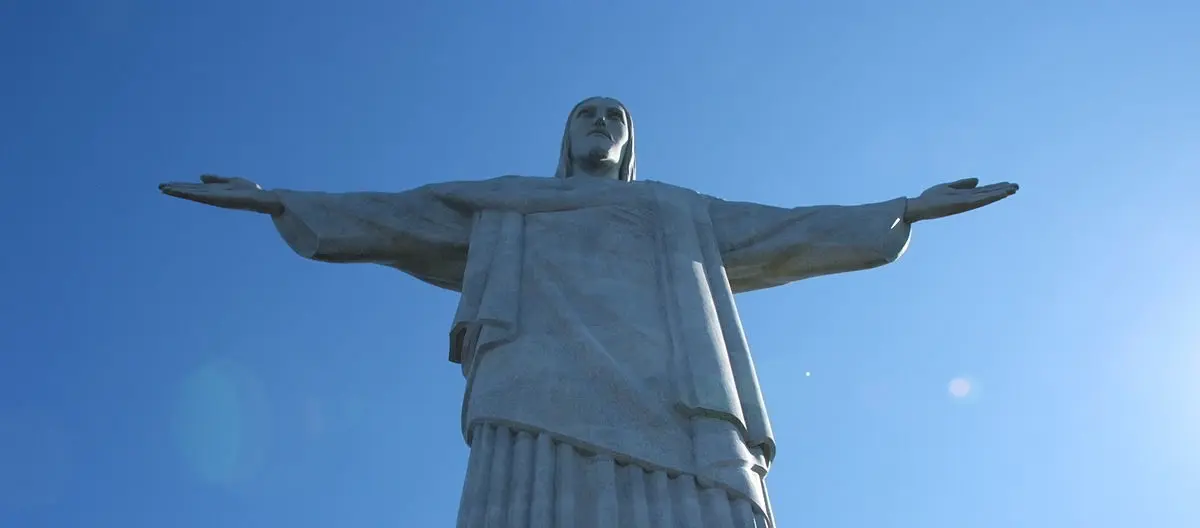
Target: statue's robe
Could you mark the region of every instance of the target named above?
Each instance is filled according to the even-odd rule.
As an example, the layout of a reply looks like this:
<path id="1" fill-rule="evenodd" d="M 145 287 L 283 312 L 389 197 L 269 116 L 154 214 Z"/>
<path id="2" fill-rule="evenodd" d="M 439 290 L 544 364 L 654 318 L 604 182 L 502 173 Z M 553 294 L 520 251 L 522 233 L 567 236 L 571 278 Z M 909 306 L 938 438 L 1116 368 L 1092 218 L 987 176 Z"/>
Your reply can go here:
<path id="1" fill-rule="evenodd" d="M 449 360 L 461 364 L 466 383 L 461 425 L 471 453 L 459 514 L 459 526 L 557 527 L 742 527 L 774 525 L 764 480 L 776 450 L 757 377 L 734 303 L 734 294 L 815 276 L 871 268 L 893 261 L 903 253 L 909 238 L 904 198 L 869 205 L 784 208 L 726 201 L 655 181 L 620 182 L 585 177 L 562 179 L 509 176 L 489 180 L 435 184 L 400 193 L 328 193 L 279 191 L 286 211 L 274 220 L 285 241 L 301 256 L 325 262 L 369 262 L 393 267 L 440 287 L 462 292 L 450 335 Z"/>

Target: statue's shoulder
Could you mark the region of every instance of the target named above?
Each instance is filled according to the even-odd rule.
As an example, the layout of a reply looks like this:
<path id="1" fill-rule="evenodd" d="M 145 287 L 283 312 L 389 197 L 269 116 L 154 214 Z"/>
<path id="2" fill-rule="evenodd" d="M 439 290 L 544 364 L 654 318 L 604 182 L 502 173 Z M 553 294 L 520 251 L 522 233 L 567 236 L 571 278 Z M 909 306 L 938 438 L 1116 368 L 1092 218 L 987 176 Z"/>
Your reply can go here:
<path id="1" fill-rule="evenodd" d="M 686 190 L 686 188 L 656 180 L 640 179 L 632 183 L 639 185 L 642 185 L 655 188 L 668 189 L 679 189 Z"/>
<path id="2" fill-rule="evenodd" d="M 633 197 L 640 196 L 655 196 L 659 199 L 680 200 L 692 200 L 704 197 L 699 192 L 683 187 L 653 180 L 637 180 L 633 182 L 623 182 L 585 178 L 564 179 L 552 177 L 510 174 L 471 182 L 457 182 L 443 188 L 460 192 L 498 194 L 518 194 L 530 196 L 534 193 L 583 193 L 600 195 Z"/>
<path id="3" fill-rule="evenodd" d="M 535 186 L 539 188 L 543 188 L 560 186 L 565 181 L 554 177 L 511 174 L 507 174 L 500 176 L 491 178 L 482 181 L 499 186 Z"/>
<path id="4" fill-rule="evenodd" d="M 540 184 L 544 185 L 547 182 L 552 182 L 554 178 L 509 174 L 500 176 L 472 180 L 459 180 L 435 183 L 430 185 L 441 186 L 450 186 L 461 187 L 466 186 L 476 188 L 510 187 L 520 185 Z"/>
<path id="5" fill-rule="evenodd" d="M 680 198 L 699 198 L 704 196 L 692 189 L 655 180 L 639 180 L 632 183 L 636 185 L 643 185 L 659 194 Z"/>

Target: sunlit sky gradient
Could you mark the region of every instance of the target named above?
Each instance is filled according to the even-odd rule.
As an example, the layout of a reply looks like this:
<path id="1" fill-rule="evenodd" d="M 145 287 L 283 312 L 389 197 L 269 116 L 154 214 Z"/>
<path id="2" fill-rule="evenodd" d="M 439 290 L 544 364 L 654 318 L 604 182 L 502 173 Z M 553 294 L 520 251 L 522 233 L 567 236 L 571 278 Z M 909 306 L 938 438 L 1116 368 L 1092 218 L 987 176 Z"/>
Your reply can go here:
<path id="1" fill-rule="evenodd" d="M 467 455 L 459 430 L 462 377 L 445 352 L 456 297 L 384 267 L 318 264 L 295 257 L 264 218 L 161 197 L 154 185 L 210 172 L 249 177 L 268 187 L 332 190 L 401 190 L 436 181 L 553 173 L 564 114 L 582 97 L 608 94 L 627 102 L 638 124 L 639 175 L 731 199 L 785 205 L 861 203 L 917 194 L 930 185 L 963 177 L 1020 182 L 1021 193 L 990 208 L 917 226 L 908 253 L 895 265 L 747 294 L 739 300 L 781 450 L 768 480 L 781 527 L 1182 528 L 1200 526 L 1200 207 L 1200 2 L 982 1 L 693 2 L 293 1 L 10 0 L 0 4 L 0 211 L 4 253 L 0 265 L 0 526 L 175 528 L 452 526 Z"/>

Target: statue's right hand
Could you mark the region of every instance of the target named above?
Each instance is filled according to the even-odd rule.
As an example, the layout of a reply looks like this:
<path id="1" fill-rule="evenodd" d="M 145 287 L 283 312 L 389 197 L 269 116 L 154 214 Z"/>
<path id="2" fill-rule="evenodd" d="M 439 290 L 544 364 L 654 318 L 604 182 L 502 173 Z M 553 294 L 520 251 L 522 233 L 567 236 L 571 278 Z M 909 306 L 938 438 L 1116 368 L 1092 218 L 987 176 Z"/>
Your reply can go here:
<path id="1" fill-rule="evenodd" d="M 252 211 L 266 214 L 277 215 L 283 213 L 283 206 L 275 192 L 263 190 L 258 184 L 243 178 L 202 175 L 199 183 L 175 182 L 160 184 L 158 189 L 166 195 L 224 208 Z"/>

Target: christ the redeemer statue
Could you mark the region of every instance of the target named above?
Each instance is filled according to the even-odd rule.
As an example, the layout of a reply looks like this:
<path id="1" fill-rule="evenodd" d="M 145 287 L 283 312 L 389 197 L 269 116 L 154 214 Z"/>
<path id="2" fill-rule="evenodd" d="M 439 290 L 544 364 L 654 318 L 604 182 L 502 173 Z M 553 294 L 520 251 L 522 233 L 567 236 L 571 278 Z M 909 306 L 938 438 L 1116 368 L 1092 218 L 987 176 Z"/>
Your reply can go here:
<path id="1" fill-rule="evenodd" d="M 912 223 L 957 214 L 1001 200 L 1017 191 L 1015 183 L 979 186 L 974 178 L 935 186 L 917 196 L 855 206 L 781 207 L 726 201 L 657 181 L 636 181 L 634 126 L 627 108 L 612 98 L 588 98 L 569 113 L 555 178 L 508 176 L 488 180 L 439 183 L 397 193 L 331 193 L 265 189 L 246 179 L 203 176 L 200 183 L 170 183 L 159 186 L 165 194 L 206 204 L 270 215 L 285 242 L 301 256 L 324 262 L 382 264 L 462 295 L 449 334 L 449 361 L 460 364 L 466 380 L 461 427 L 471 453 L 457 520 L 460 527 L 558 528 L 742 528 L 775 526 L 764 480 L 777 450 L 733 295 L 816 276 L 867 269 L 895 261 L 906 249 Z"/>

